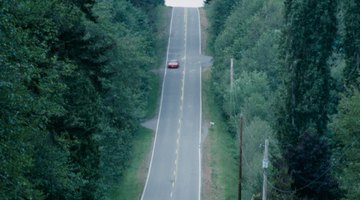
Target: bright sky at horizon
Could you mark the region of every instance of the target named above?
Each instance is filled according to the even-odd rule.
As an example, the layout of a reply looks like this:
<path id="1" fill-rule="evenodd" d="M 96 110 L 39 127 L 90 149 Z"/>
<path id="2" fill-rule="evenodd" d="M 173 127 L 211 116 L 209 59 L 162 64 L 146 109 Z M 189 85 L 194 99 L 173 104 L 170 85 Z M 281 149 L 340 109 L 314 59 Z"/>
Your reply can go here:
<path id="1" fill-rule="evenodd" d="M 165 5 L 173 7 L 203 7 L 203 0 L 165 0 Z"/>

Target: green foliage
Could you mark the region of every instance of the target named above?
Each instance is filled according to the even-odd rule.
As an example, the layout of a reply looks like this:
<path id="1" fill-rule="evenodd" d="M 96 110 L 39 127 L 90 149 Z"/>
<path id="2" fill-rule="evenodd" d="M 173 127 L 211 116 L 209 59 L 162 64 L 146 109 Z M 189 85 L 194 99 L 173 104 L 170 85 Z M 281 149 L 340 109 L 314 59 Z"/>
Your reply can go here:
<path id="1" fill-rule="evenodd" d="M 153 24 L 149 23 L 149 16 L 142 11 L 142 4 L 138 9 L 126 0 L 100 1 L 87 0 L 79 1 L 55 0 L 46 1 L 38 0 L 7 1 L 1 0 L 0 5 L 0 48 L 4 50 L 0 54 L 1 71 L 0 76 L 0 150 L 1 154 L 0 169 L 0 199 L 100 199 L 118 182 L 129 158 L 132 138 L 138 127 L 140 119 L 144 116 L 150 89 L 148 85 L 151 77 L 148 71 L 153 65 L 155 42 L 152 36 Z M 157 5 L 158 1 L 153 1 L 153 6 Z"/>
<path id="2" fill-rule="evenodd" d="M 244 186 L 242 198 L 245 199 L 251 199 L 251 197 L 261 193 L 262 188 L 262 184 L 263 172 L 262 163 L 264 147 L 264 141 L 270 137 L 271 137 L 273 131 L 268 122 L 265 121 L 258 118 L 255 118 L 245 127 L 243 137 L 243 182 Z"/>
<path id="3" fill-rule="evenodd" d="M 269 174 L 268 183 L 268 194 L 269 198 L 273 199 L 286 200 L 293 200 L 297 199 L 294 190 L 292 190 L 291 186 L 293 183 L 292 177 L 288 175 L 288 172 L 289 168 L 285 159 L 281 156 L 281 152 L 279 148 L 274 149 L 273 147 L 278 147 L 279 145 L 274 141 L 276 140 L 270 140 L 270 142 L 269 146 L 273 149 L 270 156 L 271 162 L 268 173 Z"/>
<path id="4" fill-rule="evenodd" d="M 35 153 L 31 173 L 29 177 L 32 181 L 37 189 L 39 189 L 45 196 L 46 194 L 46 199 L 80 199 L 81 197 L 79 190 L 84 184 L 80 174 L 75 172 L 74 168 L 75 166 L 70 164 L 70 158 L 69 160 L 70 152 L 66 147 L 66 143 L 63 141 L 54 142 L 50 135 L 47 137 L 39 138 L 39 140 L 35 142 Z"/>
<path id="5" fill-rule="evenodd" d="M 45 196 L 38 187 L 40 183 L 30 177 L 33 171 L 32 168 L 38 155 L 37 146 L 37 142 L 47 135 L 47 125 L 51 117 L 61 115 L 64 111 L 61 105 L 65 84 L 61 82 L 61 76 L 66 73 L 67 64 L 66 66 L 54 56 L 48 54 L 48 50 L 47 45 L 56 33 L 56 25 L 49 20 L 40 21 L 37 17 L 46 15 L 49 10 L 44 8 L 51 5 L 51 2 L 34 2 L 24 1 L 17 4 L 10 2 L 1 7 L 2 13 L 0 24 L 2 34 L 0 38 L 2 49 L 7 49 L 7 51 L 2 51 L 0 58 L 2 68 L 2 72 L 0 76 L 1 104 L 1 138 L 0 150 L 3 157 L 1 164 L 1 181 L 0 196 L 4 199 L 11 199 L 28 198 L 41 199 Z M 23 16 L 28 16 L 27 20 L 21 20 Z"/>
<path id="6" fill-rule="evenodd" d="M 224 98 L 225 102 L 224 101 L 223 109 L 226 115 L 231 117 L 231 123 L 229 124 L 233 127 L 233 132 L 236 132 L 238 120 L 238 116 L 242 113 L 246 118 L 247 121 L 252 121 L 256 117 L 266 120 L 270 119 L 269 118 L 269 110 L 270 106 L 269 99 L 269 86 L 268 79 L 265 73 L 256 71 L 247 73 L 249 72 L 244 71 L 237 80 L 234 81 L 233 89 L 229 91 Z"/>
<path id="7" fill-rule="evenodd" d="M 357 199 L 360 195 L 359 186 L 360 174 L 359 168 L 360 162 L 359 151 L 360 145 L 359 141 L 360 133 L 360 125 L 359 121 L 360 117 L 360 92 L 356 89 L 351 96 L 343 96 L 339 104 L 338 109 L 338 113 L 332 123 L 331 128 L 334 133 L 334 138 L 336 142 L 336 147 L 334 150 L 334 157 L 338 162 L 338 166 L 336 170 L 333 170 L 336 172 L 340 187 L 342 189 L 345 191 L 345 195 L 344 199 Z"/>
<path id="8" fill-rule="evenodd" d="M 233 174 L 238 174 L 238 167 L 236 164 L 238 161 L 238 154 L 237 147 L 239 142 L 232 135 L 228 134 L 226 122 L 221 114 L 221 110 L 214 100 L 214 94 L 210 84 L 209 71 L 204 71 L 203 82 L 204 88 L 203 92 L 204 96 L 203 101 L 205 116 L 215 124 L 209 128 L 208 135 L 204 143 L 204 158 L 205 158 L 210 171 L 206 178 L 211 180 L 210 189 L 209 193 L 203 194 L 203 199 L 236 199 L 237 195 L 237 185 L 238 177 Z"/>
<path id="9" fill-rule="evenodd" d="M 134 6 L 147 9 L 147 10 L 155 7 L 158 5 L 163 5 L 165 4 L 164 0 L 130 0 L 130 1 Z"/>
<path id="10" fill-rule="evenodd" d="M 325 134 L 326 130 L 327 114 L 326 110 L 329 102 L 329 83 L 328 78 L 330 73 L 327 61 L 332 51 L 332 44 L 336 29 L 336 25 L 335 12 L 336 6 L 335 2 L 329 1 L 320 2 L 316 3 L 312 2 L 302 2 L 293 1 L 287 5 L 290 13 L 286 21 L 286 27 L 284 33 L 284 47 L 286 52 L 283 56 L 284 66 L 287 71 L 285 83 L 288 91 L 287 103 L 289 116 L 289 124 L 293 123 L 293 130 L 290 132 L 298 132 L 295 134 L 300 134 L 305 131 L 309 127 L 311 123 L 315 123 L 315 129 L 320 135 Z"/>
<path id="11" fill-rule="evenodd" d="M 226 118 L 230 128 L 230 133 L 236 133 L 238 129 L 238 120 L 240 112 L 244 115 L 246 127 L 244 137 L 244 152 L 245 161 L 243 165 L 244 171 L 243 189 L 244 198 L 249 199 L 253 197 L 258 198 L 261 192 L 262 174 L 261 162 L 262 158 L 263 150 L 260 146 L 264 143 L 265 138 L 273 137 L 273 131 L 270 125 L 274 123 L 272 105 L 278 92 L 276 91 L 281 80 L 279 71 L 280 67 L 278 56 L 279 52 L 279 41 L 281 34 L 280 30 L 283 24 L 282 15 L 282 0 L 245 0 L 235 3 L 230 13 L 226 15 L 226 20 L 221 24 L 217 24 L 217 20 L 223 17 L 217 18 L 211 15 L 212 9 L 221 9 L 216 7 L 222 4 L 227 5 L 230 1 L 222 1 L 221 4 L 214 0 L 209 3 L 209 18 L 211 27 L 209 32 L 211 41 L 209 43 L 214 45 L 213 49 L 214 59 L 214 64 L 211 70 L 212 89 L 215 94 L 215 100 Z M 287 186 L 291 185 L 290 178 L 287 173 L 280 173 L 280 169 L 276 169 L 274 173 L 279 179 L 280 177 Z M 234 58 L 234 86 L 230 90 L 230 71 L 230 58 Z M 274 191 L 272 196 L 281 196 L 285 199 L 292 195 L 282 195 Z M 273 143 L 272 149 L 277 149 L 277 143 Z M 219 30 L 216 34 L 214 30 Z M 277 186 L 282 185 L 276 183 Z M 227 9 L 223 6 L 222 9 Z"/>
<path id="12" fill-rule="evenodd" d="M 131 153 L 131 160 L 129 161 L 129 165 L 124 172 L 121 178 L 120 184 L 116 187 L 114 191 L 107 194 L 107 199 L 138 199 L 141 195 L 143 188 L 145 180 L 147 170 L 145 166 L 148 162 L 148 150 L 151 148 L 153 136 L 152 134 L 152 130 L 141 127 L 137 133 L 134 137 L 132 144 L 133 147 Z M 108 170 L 108 174 L 114 178 L 118 177 L 110 173 L 109 172 L 116 173 L 116 171 L 109 171 Z M 116 152 L 111 152 L 115 154 L 116 156 Z"/>
<path id="13" fill-rule="evenodd" d="M 213 0 L 215 1 L 211 1 L 211 3 L 208 9 L 209 23 L 210 23 L 209 32 L 209 42 L 208 40 L 209 46 L 209 50 L 214 53 L 216 52 L 215 46 L 214 42 L 216 38 L 221 32 L 224 28 L 226 19 L 231 13 L 233 8 L 236 3 L 236 0 L 228 0 L 224 1 L 220 0 Z"/>
<path id="14" fill-rule="evenodd" d="M 342 92 L 346 88 L 346 96 L 357 95 L 352 92 L 359 87 L 359 18 L 360 3 L 354 0 L 340 1 L 331 0 L 313 1 L 288 0 L 282 1 L 271 0 L 241 1 L 235 3 L 231 9 L 226 9 L 230 1 L 206 1 L 208 7 L 210 26 L 210 48 L 214 56 L 214 65 L 211 71 L 212 86 L 218 106 L 222 108 L 223 114 L 229 121 L 231 131 L 235 132 L 239 112 L 245 113 L 248 124 L 259 118 L 273 125 L 276 131 L 279 149 L 272 153 L 273 166 L 270 179 L 274 186 L 269 195 L 275 199 L 294 199 L 298 198 L 321 199 L 339 199 L 342 194 L 331 174 L 331 145 L 340 147 L 334 149 L 335 156 L 339 159 L 338 150 L 351 143 L 351 139 L 342 142 L 343 135 L 339 135 L 341 120 L 337 117 L 334 123 L 336 139 L 332 141 L 327 127 L 329 116 L 341 112 L 336 116 L 344 115 L 344 102 L 356 101 L 348 97 L 343 97 L 341 105 L 337 107 Z M 357 171 L 346 169 L 336 171 L 341 188 L 346 191 L 349 199 L 357 198 L 358 194 L 353 191 L 356 186 Z M 234 88 L 230 90 L 230 58 L 234 58 Z M 346 112 L 347 120 L 355 124 L 359 117 Z M 354 164 L 354 160 L 341 159 L 349 166 Z M 264 79 L 250 75 L 252 74 L 263 74 Z M 341 130 L 345 135 L 348 131 Z M 348 157 L 347 152 L 344 157 Z"/>
<path id="15" fill-rule="evenodd" d="M 359 83 L 360 71 L 360 38 L 359 34 L 360 24 L 360 15 L 359 11 L 360 7 L 360 2 L 355 0 L 347 0 L 342 2 L 344 12 L 343 17 L 345 30 L 344 45 L 346 61 L 346 67 L 344 70 L 344 75 L 347 87 L 355 87 L 359 88 L 360 82 Z"/>
<path id="16" fill-rule="evenodd" d="M 319 174 L 324 174 L 330 162 L 330 156 L 329 145 L 326 138 L 329 106 L 330 102 L 330 68 L 328 63 L 328 59 L 332 53 L 333 47 L 332 45 L 336 34 L 336 1 L 328 0 L 322 1 L 285 1 L 285 26 L 283 38 L 283 53 L 282 55 L 284 71 L 285 95 L 279 98 L 284 99 L 282 106 L 279 106 L 279 112 L 277 116 L 278 124 L 277 128 L 279 141 L 285 160 L 287 160 L 289 168 L 289 173 L 292 174 L 294 182 L 292 186 L 295 189 L 303 188 L 297 191 L 297 195 L 302 198 L 309 198 L 334 199 L 338 195 L 336 191 L 336 184 L 329 174 L 319 177 Z M 319 180 L 310 185 L 308 184 L 314 179 Z"/>
<path id="17" fill-rule="evenodd" d="M 279 36 L 279 31 L 282 23 L 281 16 L 281 1 L 270 1 L 259 0 L 255 1 L 243 1 L 235 6 L 234 10 L 227 19 L 224 27 L 214 40 L 215 45 L 214 60 L 214 67 L 212 70 L 212 80 L 214 89 L 217 94 L 216 97 L 220 105 L 224 104 L 224 98 L 223 91 L 228 91 L 229 85 L 229 71 L 230 59 L 234 57 L 234 79 L 240 76 L 243 71 L 251 72 L 252 71 L 264 72 L 270 75 L 271 82 L 269 83 L 272 89 L 276 88 L 279 81 L 276 76 L 278 67 L 278 60 L 277 62 L 278 50 L 277 43 Z M 209 14 L 209 22 L 213 18 Z"/>

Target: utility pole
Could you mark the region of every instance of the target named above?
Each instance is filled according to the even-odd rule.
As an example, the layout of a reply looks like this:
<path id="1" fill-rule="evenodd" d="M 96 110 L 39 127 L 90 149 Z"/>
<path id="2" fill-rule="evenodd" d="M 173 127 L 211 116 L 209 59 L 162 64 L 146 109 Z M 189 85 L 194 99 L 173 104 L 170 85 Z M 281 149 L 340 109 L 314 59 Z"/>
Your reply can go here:
<path id="1" fill-rule="evenodd" d="M 244 115 L 240 114 L 240 133 L 239 138 L 240 136 L 239 144 L 240 142 L 239 151 L 239 157 L 240 155 L 239 164 L 239 172 L 238 193 L 238 200 L 241 200 L 241 193 L 242 187 L 241 183 L 242 179 L 242 144 L 243 136 L 242 138 L 243 132 L 243 116 Z"/>
<path id="2" fill-rule="evenodd" d="M 268 166 L 269 161 L 268 158 L 268 146 L 269 142 L 267 138 L 265 141 L 264 157 L 263 160 L 262 168 L 263 166 L 263 185 L 262 196 L 262 200 L 266 200 L 267 198 L 267 173 L 266 173 Z"/>
<path id="3" fill-rule="evenodd" d="M 233 88 L 233 58 L 231 58 L 230 63 L 230 86 L 232 90 Z"/>

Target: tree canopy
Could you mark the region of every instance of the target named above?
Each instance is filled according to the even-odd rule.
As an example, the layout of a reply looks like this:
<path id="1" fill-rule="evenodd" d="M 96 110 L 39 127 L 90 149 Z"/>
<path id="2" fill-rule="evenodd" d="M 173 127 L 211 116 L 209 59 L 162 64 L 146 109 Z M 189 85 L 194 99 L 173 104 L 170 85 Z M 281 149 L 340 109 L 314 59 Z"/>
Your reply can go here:
<path id="1" fill-rule="evenodd" d="M 215 94 L 215 100 L 229 126 L 229 133 L 237 133 L 239 113 L 245 114 L 246 124 L 250 124 L 246 132 L 256 135 L 244 142 L 249 146 L 255 146 L 264 143 L 259 139 L 255 139 L 257 135 L 257 128 L 266 126 L 259 119 L 269 125 L 267 136 L 272 144 L 271 157 L 271 167 L 269 175 L 270 196 L 277 199 L 339 199 L 345 197 L 349 199 L 356 198 L 358 194 L 354 191 L 359 181 L 354 166 L 359 164 L 355 156 L 350 156 L 357 153 L 355 146 L 349 147 L 357 137 L 356 126 L 358 117 L 348 109 L 353 108 L 355 113 L 359 84 L 359 2 L 352 0 L 342 1 L 330 0 L 313 1 L 287 0 L 249 0 L 229 1 L 212 0 L 205 3 L 209 18 L 209 48 L 215 60 L 211 70 L 212 89 Z M 244 177 L 246 198 L 256 197 L 260 190 L 260 182 L 256 179 L 253 171 L 248 170 Z M 230 58 L 234 59 L 234 86 L 230 88 Z M 255 149 L 247 151 L 254 158 L 259 158 Z M 339 165 L 342 160 L 346 162 L 343 170 Z M 262 174 L 261 169 L 257 168 L 257 175 Z"/>
<path id="2" fill-rule="evenodd" d="M 0 79 L 0 150 L 1 154 L 0 169 L 0 199 L 102 199 L 119 179 L 128 160 L 132 137 L 139 126 L 139 122 L 144 115 L 150 90 L 148 83 L 151 79 L 150 71 L 155 60 L 154 23 L 148 6 L 160 5 L 163 1 L 147 1 L 146 5 L 135 1 L 118 0 L 104 1 L 83 0 L 81 1 L 55 0 L 44 1 L 40 0 L 0 0 L 0 64 L 1 68 Z"/>

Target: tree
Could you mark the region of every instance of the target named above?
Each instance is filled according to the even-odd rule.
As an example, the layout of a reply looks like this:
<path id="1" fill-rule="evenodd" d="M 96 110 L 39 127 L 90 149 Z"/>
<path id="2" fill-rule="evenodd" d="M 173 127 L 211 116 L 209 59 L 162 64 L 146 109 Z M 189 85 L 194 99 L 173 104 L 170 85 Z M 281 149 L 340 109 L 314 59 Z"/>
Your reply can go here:
<path id="1" fill-rule="evenodd" d="M 120 178 L 130 154 L 132 137 L 139 125 L 139 121 L 143 117 L 150 88 L 148 84 L 150 77 L 149 71 L 154 59 L 154 41 L 152 35 L 152 25 L 143 11 L 125 0 L 100 1 L 86 0 L 77 1 L 69 0 L 34 0 L 8 1 L 0 0 L 0 47 L 7 50 L 0 52 L 0 153 L 0 199 L 99 199 L 104 197 Z"/>
<path id="2" fill-rule="evenodd" d="M 287 0 L 285 3 L 285 26 L 283 34 L 283 47 L 282 58 L 284 70 L 283 76 L 286 90 L 284 96 L 280 97 L 284 100 L 279 107 L 279 111 L 277 115 L 278 125 L 277 135 L 283 155 L 288 163 L 289 168 L 289 172 L 293 177 L 294 182 L 292 185 L 293 190 L 302 189 L 297 191 L 297 197 L 315 199 L 332 199 L 336 198 L 336 185 L 330 174 L 326 174 L 326 166 L 330 166 L 330 153 L 326 138 L 327 134 L 329 95 L 329 85 L 330 71 L 327 61 L 332 52 L 332 46 L 336 30 L 336 19 L 335 15 L 336 7 L 336 0 L 309 1 Z M 306 164 L 302 163 L 306 156 L 308 160 Z M 313 180 L 317 181 L 308 186 Z"/>
<path id="3" fill-rule="evenodd" d="M 38 141 L 48 136 L 46 128 L 48 122 L 52 116 L 61 115 L 64 111 L 61 105 L 62 101 L 62 95 L 65 88 L 60 78 L 61 74 L 65 73 L 67 65 L 62 63 L 54 55 L 48 56 L 49 52 L 47 46 L 54 38 L 56 31 L 56 25 L 49 20 L 40 20 L 43 16 L 48 14 L 49 9 L 53 2 L 33 1 L 29 1 L 15 2 L 11 1 L 6 3 L 0 1 L 1 7 L 0 27 L 1 29 L 1 48 L 8 50 L 0 52 L 0 63 L 2 71 L 0 78 L 1 103 L 0 134 L 1 139 L 0 148 L 2 156 L 0 164 L 0 178 L 2 183 L 0 186 L 0 197 L 3 199 L 18 199 L 23 198 L 44 199 L 46 195 L 37 179 L 32 179 L 33 167 L 38 154 L 37 147 Z M 59 160 L 59 165 L 63 166 L 67 164 Z M 26 19 L 22 18 L 27 15 Z M 52 163 L 48 162 L 45 165 Z"/>
<path id="4" fill-rule="evenodd" d="M 359 89 L 360 85 L 359 79 L 360 75 L 360 37 L 359 33 L 360 27 L 360 15 L 359 11 L 360 7 L 360 2 L 355 0 L 347 0 L 342 3 L 344 10 L 344 21 L 345 31 L 344 46 L 345 52 L 346 66 L 344 70 L 345 82 L 348 87 L 355 87 Z"/>
<path id="5" fill-rule="evenodd" d="M 334 139 L 336 142 L 336 148 L 334 148 L 334 157 L 337 161 L 337 167 L 334 171 L 336 172 L 340 187 L 342 189 L 345 191 L 345 199 L 355 199 L 360 196 L 359 185 L 360 176 L 359 165 L 360 156 L 359 152 L 360 146 L 359 140 L 360 134 L 360 124 L 357 122 L 360 118 L 360 92 L 356 89 L 351 96 L 343 96 L 339 104 L 338 109 L 338 113 L 335 117 L 331 125 L 331 128 L 334 133 Z"/>
<path id="6" fill-rule="evenodd" d="M 246 124 L 250 124 L 247 130 L 250 138 L 256 135 L 263 139 L 252 139 L 244 142 L 249 148 L 245 150 L 251 153 L 247 157 L 250 168 L 244 163 L 244 169 L 248 171 L 244 176 L 244 194 L 251 198 L 252 194 L 258 195 L 260 191 L 259 186 L 261 183 L 261 167 L 256 169 L 259 165 L 258 160 L 263 157 L 259 146 L 263 141 L 265 135 L 270 136 L 270 126 L 273 122 L 273 111 L 271 105 L 277 93 L 276 91 L 281 80 L 279 76 L 279 59 L 278 61 L 280 30 L 283 24 L 282 17 L 282 0 L 244 0 L 235 2 L 232 6 L 230 14 L 223 15 L 228 10 L 219 10 L 220 14 L 219 19 L 213 9 L 222 4 L 225 5 L 231 1 L 222 1 L 220 4 L 213 0 L 209 3 L 209 12 L 210 29 L 209 33 L 210 47 L 214 56 L 214 63 L 211 69 L 211 78 L 212 90 L 215 94 L 215 101 L 221 109 L 225 121 L 229 122 L 229 133 L 236 133 L 236 129 L 240 112 L 244 114 L 246 120 Z M 285 190 L 290 188 L 291 179 L 282 165 L 274 165 L 279 168 L 273 169 L 276 178 L 281 177 L 280 183 L 275 185 Z M 232 89 L 230 89 L 229 78 L 229 67 L 231 58 L 234 58 L 234 84 Z M 295 195 L 287 195 L 277 194 L 275 190 L 271 196 L 282 197 L 284 200 Z M 219 21 L 225 16 L 226 21 Z"/>
<path id="7" fill-rule="evenodd" d="M 210 20 L 209 21 L 210 25 L 209 34 L 210 38 L 209 39 L 209 49 L 213 52 L 215 52 L 214 42 L 216 37 L 221 33 L 224 28 L 225 22 L 228 16 L 230 15 L 233 8 L 236 3 L 236 0 L 224 0 L 226 1 L 220 0 L 215 0 L 210 2 L 208 14 Z"/>

